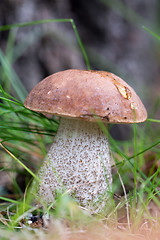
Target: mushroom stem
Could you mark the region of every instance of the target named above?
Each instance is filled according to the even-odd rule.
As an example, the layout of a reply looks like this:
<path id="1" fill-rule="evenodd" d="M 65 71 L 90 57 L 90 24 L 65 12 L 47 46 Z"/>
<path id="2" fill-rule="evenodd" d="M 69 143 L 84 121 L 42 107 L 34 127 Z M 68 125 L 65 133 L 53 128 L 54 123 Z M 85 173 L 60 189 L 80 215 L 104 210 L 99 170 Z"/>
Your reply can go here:
<path id="1" fill-rule="evenodd" d="M 70 190 L 70 193 L 74 195 L 78 201 L 84 206 L 89 206 L 91 202 L 99 201 L 99 197 L 105 195 L 105 199 L 112 182 L 111 170 L 110 155 L 109 147 L 107 137 L 96 122 L 89 122 L 76 119 L 68 119 L 62 118 L 60 124 L 57 134 L 41 169 L 39 175 L 42 180 L 40 188 L 40 195 L 49 202 L 53 201 L 55 197 L 55 192 L 57 189 L 61 191 Z"/>

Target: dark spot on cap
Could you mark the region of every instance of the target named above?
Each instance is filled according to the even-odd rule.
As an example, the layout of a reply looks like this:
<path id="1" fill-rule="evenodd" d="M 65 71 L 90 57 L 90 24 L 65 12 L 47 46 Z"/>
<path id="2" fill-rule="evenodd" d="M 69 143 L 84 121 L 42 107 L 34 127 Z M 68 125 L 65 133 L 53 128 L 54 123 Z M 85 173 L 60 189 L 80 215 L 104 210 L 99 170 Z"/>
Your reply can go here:
<path id="1" fill-rule="evenodd" d="M 107 120 L 109 123 L 110 120 L 108 115 L 106 116 L 104 116 L 103 119 Z"/>

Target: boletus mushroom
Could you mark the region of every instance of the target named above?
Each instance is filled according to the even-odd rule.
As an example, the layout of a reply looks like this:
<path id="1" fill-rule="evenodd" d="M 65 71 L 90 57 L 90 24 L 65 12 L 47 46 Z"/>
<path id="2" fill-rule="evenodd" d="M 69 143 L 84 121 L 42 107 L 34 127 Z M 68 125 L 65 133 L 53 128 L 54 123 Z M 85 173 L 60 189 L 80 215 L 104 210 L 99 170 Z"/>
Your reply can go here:
<path id="1" fill-rule="evenodd" d="M 108 196 L 107 192 L 112 183 L 110 156 L 110 152 L 107 137 L 97 123 L 97 118 L 105 124 L 112 123 L 136 123 L 145 121 L 147 117 L 147 113 L 145 108 L 140 99 L 132 88 L 124 81 L 113 73 L 102 71 L 78 70 L 72 69 L 59 72 L 49 76 L 36 85 L 25 100 L 24 106 L 31 110 L 45 114 L 53 114 L 61 117 L 59 128 L 52 145 L 44 162 L 39 172 L 41 183 L 39 189 L 40 196 L 50 204 L 54 199 L 57 188 L 61 192 L 68 190 L 74 195 L 77 200 L 82 206 L 89 207 L 94 203 L 99 202 L 96 212 L 100 210 Z"/>

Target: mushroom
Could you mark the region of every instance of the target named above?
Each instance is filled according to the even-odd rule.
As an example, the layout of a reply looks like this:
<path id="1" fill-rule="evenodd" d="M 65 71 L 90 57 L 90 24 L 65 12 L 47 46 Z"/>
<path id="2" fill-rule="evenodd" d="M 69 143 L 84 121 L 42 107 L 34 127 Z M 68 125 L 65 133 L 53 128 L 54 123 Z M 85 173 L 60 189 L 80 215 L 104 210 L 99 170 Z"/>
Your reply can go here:
<path id="1" fill-rule="evenodd" d="M 109 123 L 127 123 L 142 122 L 147 119 L 147 113 L 145 108 L 140 99 L 132 88 L 124 81 L 113 73 L 103 71 L 81 70 L 72 69 L 63 71 L 50 75 L 35 86 L 26 99 L 24 105 L 28 109 L 45 114 L 49 114 L 56 115 L 61 117 L 58 132 L 39 172 L 41 183 L 39 187 L 39 193 L 42 198 L 49 203 L 54 201 L 57 189 L 62 192 L 68 190 L 73 195 L 82 206 L 88 207 L 92 208 L 93 204 L 98 207 L 96 211 L 100 211 L 104 205 L 104 203 L 108 197 L 108 192 L 112 184 L 111 166 L 109 144 L 106 135 L 99 126 L 96 119 L 99 118 L 105 125 Z"/>

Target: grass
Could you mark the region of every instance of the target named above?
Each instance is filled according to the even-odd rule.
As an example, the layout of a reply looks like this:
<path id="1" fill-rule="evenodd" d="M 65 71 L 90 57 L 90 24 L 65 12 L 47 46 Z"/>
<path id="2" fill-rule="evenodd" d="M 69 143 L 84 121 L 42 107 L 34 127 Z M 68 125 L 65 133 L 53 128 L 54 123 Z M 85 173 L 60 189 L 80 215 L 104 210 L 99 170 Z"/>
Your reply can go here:
<path id="1" fill-rule="evenodd" d="M 40 165 L 48 150 L 48 146 L 53 140 L 59 123 L 54 119 L 48 119 L 41 114 L 33 112 L 24 108 L 23 102 L 27 94 L 26 90 L 21 81 L 14 70 L 13 65 L 14 60 L 13 55 L 16 36 L 15 28 L 55 22 L 71 23 L 88 69 L 90 69 L 89 61 L 83 45 L 81 41 L 76 27 L 72 19 L 50 19 L 46 20 L 4 26 L 0 27 L 0 31 L 10 30 L 10 32 L 5 53 L 0 51 L 0 117 L 0 137 L 1 155 L 0 170 L 1 174 L 5 173 L 10 181 L 12 197 L 8 189 L 0 189 L 0 238 L 4 240 L 11 239 L 84 239 L 146 239 L 159 233 L 159 211 L 160 205 L 159 201 L 160 195 L 159 182 L 160 184 L 159 171 L 159 167 L 160 151 L 159 147 L 160 141 L 158 131 L 160 120 L 154 119 L 154 115 L 156 111 L 160 106 L 160 101 L 158 100 L 154 107 L 154 114 L 143 124 L 132 124 L 133 135 L 130 141 L 116 141 L 106 132 L 110 141 L 112 156 L 114 160 L 113 169 L 113 187 L 105 214 L 91 215 L 89 210 L 78 206 L 72 198 L 66 193 L 62 195 L 58 195 L 56 200 L 52 205 L 43 207 L 39 204 L 33 205 L 32 203 L 33 199 L 30 193 L 30 187 L 33 179 L 39 180 L 35 173 Z M 23 190 L 18 181 L 17 174 L 22 175 L 25 185 Z M 28 218 L 37 215 L 37 220 L 34 224 L 30 224 Z M 14 96 L 10 94 L 12 88 L 14 92 Z M 98 124 L 106 131 L 102 123 Z M 49 223 L 48 214 L 51 218 Z M 42 214 L 43 216 L 43 227 L 42 224 Z"/>

